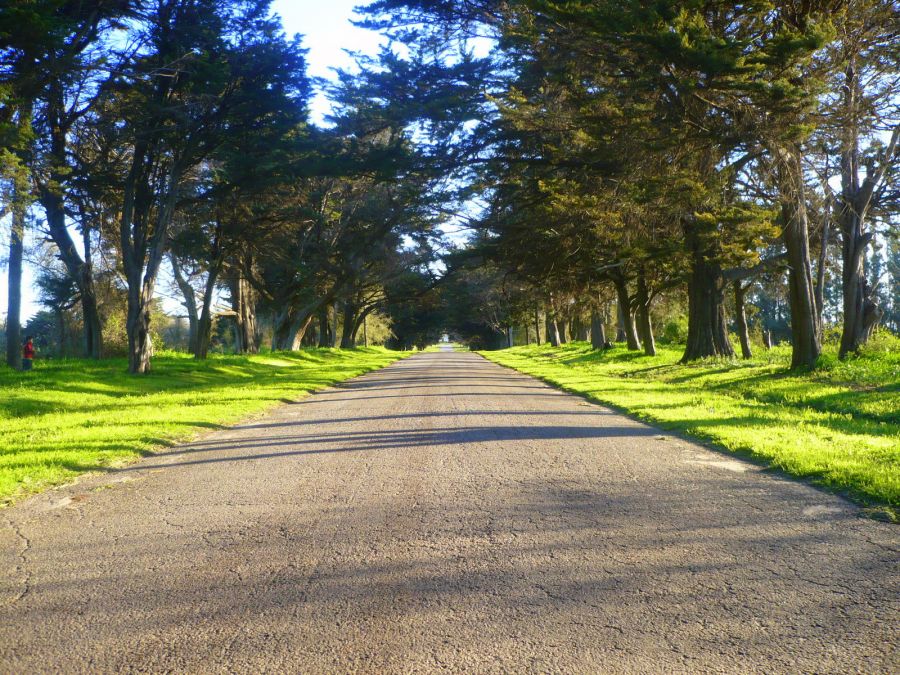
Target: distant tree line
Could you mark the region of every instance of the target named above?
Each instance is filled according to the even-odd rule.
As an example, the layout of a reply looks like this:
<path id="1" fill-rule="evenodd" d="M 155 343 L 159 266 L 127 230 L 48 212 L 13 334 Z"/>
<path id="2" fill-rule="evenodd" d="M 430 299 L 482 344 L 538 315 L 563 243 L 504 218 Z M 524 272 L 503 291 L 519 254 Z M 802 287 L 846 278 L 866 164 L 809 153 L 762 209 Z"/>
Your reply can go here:
<path id="1" fill-rule="evenodd" d="M 469 187 L 480 208 L 468 213 L 477 239 L 456 262 L 469 280 L 470 304 L 483 314 L 475 323 L 508 341 L 511 329 L 556 343 L 566 339 L 566 326 L 582 338 L 611 324 L 628 347 L 654 353 L 653 313 L 660 304 L 683 303 L 686 316 L 684 360 L 734 354 L 729 332 L 737 331 L 744 357 L 751 356 L 747 313 L 754 312 L 793 346 L 793 366 L 815 366 L 828 325 L 840 327 L 840 357 L 857 352 L 880 323 L 897 330 L 898 288 L 897 158 L 900 130 L 897 4 L 886 0 L 757 2 L 478 0 L 462 2 L 382 0 L 370 6 L 369 27 L 385 31 L 407 47 L 413 66 L 398 70 L 391 86 L 403 92 L 409 116 L 427 129 L 451 176 Z"/>

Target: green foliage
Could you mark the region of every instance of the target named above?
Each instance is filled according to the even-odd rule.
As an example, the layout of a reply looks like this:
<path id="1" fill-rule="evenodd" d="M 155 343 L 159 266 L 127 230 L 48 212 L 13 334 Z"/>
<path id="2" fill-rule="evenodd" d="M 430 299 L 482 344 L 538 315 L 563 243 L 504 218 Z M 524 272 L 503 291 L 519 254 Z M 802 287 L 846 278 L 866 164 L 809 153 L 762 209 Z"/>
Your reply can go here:
<path id="1" fill-rule="evenodd" d="M 659 341 L 666 344 L 685 344 L 688 333 L 688 320 L 686 316 L 683 315 L 669 319 L 665 324 Z"/>
<path id="2" fill-rule="evenodd" d="M 216 429 L 327 386 L 394 362 L 402 355 L 379 348 L 347 350 L 317 349 L 252 356 L 213 357 L 201 363 L 186 355 L 170 353 L 157 354 L 152 373 L 138 378 L 127 374 L 125 360 L 36 361 L 34 370 L 26 373 L 0 367 L 0 388 L 5 393 L 0 402 L 0 503 L 70 480 L 81 473 L 112 468 L 209 429 Z"/>
<path id="3" fill-rule="evenodd" d="M 682 352 L 678 346 L 663 347 L 655 358 L 617 348 L 593 353 L 584 343 L 555 348 L 530 346 L 483 354 L 491 360 L 541 378 L 564 389 L 623 410 L 666 429 L 714 443 L 718 447 L 744 455 L 779 470 L 851 496 L 865 504 L 884 505 L 895 513 L 900 512 L 900 357 L 900 339 L 884 333 L 858 357 L 840 362 L 833 350 L 826 353 L 816 373 L 797 374 L 784 372 L 790 361 L 790 346 L 779 347 L 751 361 L 736 362 L 712 360 L 687 366 L 677 364 Z"/>

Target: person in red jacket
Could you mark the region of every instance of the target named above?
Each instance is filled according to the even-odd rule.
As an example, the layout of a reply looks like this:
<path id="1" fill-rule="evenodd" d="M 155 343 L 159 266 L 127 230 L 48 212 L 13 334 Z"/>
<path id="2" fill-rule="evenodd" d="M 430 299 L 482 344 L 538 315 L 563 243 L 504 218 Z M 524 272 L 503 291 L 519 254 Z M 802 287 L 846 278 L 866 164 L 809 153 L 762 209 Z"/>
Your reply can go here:
<path id="1" fill-rule="evenodd" d="M 22 360 L 22 368 L 24 372 L 32 369 L 33 361 L 35 353 L 32 336 L 28 336 L 23 347 Z"/>

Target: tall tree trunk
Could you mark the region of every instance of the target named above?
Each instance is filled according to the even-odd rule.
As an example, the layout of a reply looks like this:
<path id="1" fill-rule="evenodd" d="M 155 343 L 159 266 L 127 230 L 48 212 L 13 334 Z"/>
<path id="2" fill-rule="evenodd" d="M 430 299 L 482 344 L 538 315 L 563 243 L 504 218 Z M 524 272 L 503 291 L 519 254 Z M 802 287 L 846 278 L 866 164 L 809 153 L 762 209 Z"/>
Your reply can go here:
<path id="1" fill-rule="evenodd" d="M 293 339 L 290 345 L 290 350 L 295 351 L 299 349 L 303 346 L 307 331 L 312 324 L 315 317 L 313 311 L 307 310 L 298 315 L 292 328 Z"/>
<path id="2" fill-rule="evenodd" d="M 102 357 L 102 323 L 100 318 L 94 279 L 91 265 L 83 259 L 78 252 L 66 226 L 64 206 L 61 197 L 54 191 L 45 190 L 40 201 L 45 211 L 49 233 L 60 252 L 60 256 L 69 275 L 75 283 L 81 296 L 82 314 L 84 329 L 84 349 L 86 357 L 98 359 Z"/>
<path id="3" fill-rule="evenodd" d="M 735 305 L 735 311 L 737 328 L 741 346 L 742 358 L 747 359 L 752 358 L 752 354 L 745 308 L 745 295 L 748 287 L 743 286 L 740 280 L 734 280 L 733 286 Z"/>
<path id="4" fill-rule="evenodd" d="M 22 348 L 23 343 L 21 325 L 22 270 L 23 266 L 26 207 L 21 194 L 16 190 L 13 196 L 9 252 L 7 324 L 6 332 L 7 346 L 7 365 L 15 369 L 22 369 Z"/>
<path id="5" fill-rule="evenodd" d="M 198 359 L 206 359 L 208 355 L 208 350 L 211 342 L 212 314 L 211 306 L 215 288 L 222 265 L 222 258 L 217 258 L 210 266 L 204 290 L 202 308 L 198 325 L 197 347 L 194 356 Z"/>
<path id="6" fill-rule="evenodd" d="M 656 356 L 655 342 L 652 330 L 652 323 L 650 309 L 650 298 L 643 269 L 637 279 L 637 305 L 638 323 L 640 338 L 646 355 L 651 356 Z"/>
<path id="7" fill-rule="evenodd" d="M 368 329 L 367 320 L 367 314 L 363 314 L 363 324 L 362 324 L 364 343 L 364 347 L 369 347 Z"/>
<path id="8" fill-rule="evenodd" d="M 625 313 L 623 309 L 622 303 L 617 301 L 617 308 L 616 335 L 615 342 L 619 343 L 626 342 L 627 337 Z"/>
<path id="9" fill-rule="evenodd" d="M 707 357 L 734 357 L 734 350 L 728 337 L 727 318 L 725 308 L 725 281 L 720 264 L 715 260 L 715 256 L 703 246 L 698 235 L 693 230 L 690 224 L 686 224 L 686 239 L 691 255 L 691 273 L 688 283 L 688 333 L 686 349 L 681 361 L 683 363 Z"/>
<path id="10" fill-rule="evenodd" d="M 535 341 L 536 345 L 540 345 L 542 342 L 540 328 L 540 313 L 538 309 L 534 309 L 534 318 Z"/>
<path id="11" fill-rule="evenodd" d="M 341 334 L 340 347 L 346 349 L 355 348 L 356 344 L 355 336 L 357 325 L 358 313 L 358 309 L 353 302 L 348 301 L 344 303 L 343 314 L 343 324 Z"/>
<path id="12" fill-rule="evenodd" d="M 623 275 L 614 275 L 613 281 L 617 296 L 617 300 L 619 315 L 619 330 L 624 333 L 624 338 L 627 343 L 628 349 L 634 351 L 642 349 L 637 333 L 633 314 L 631 309 L 630 298 L 627 286 L 627 281 Z"/>
<path id="13" fill-rule="evenodd" d="M 150 332 L 150 305 L 142 297 L 142 286 L 139 278 L 129 280 L 128 303 L 126 326 L 128 337 L 129 372 L 133 374 L 144 374 L 150 372 L 150 361 L 152 353 L 152 344 Z"/>
<path id="14" fill-rule="evenodd" d="M 180 174 L 176 167 L 172 167 L 164 188 L 162 203 L 157 205 L 154 223 L 150 227 L 151 205 L 149 179 L 142 174 L 145 155 L 144 151 L 136 147 L 131 171 L 126 182 L 120 219 L 120 243 L 128 291 L 127 295 L 128 305 L 126 326 L 128 338 L 129 372 L 133 374 L 145 374 L 150 372 L 150 361 L 152 353 L 152 342 L 150 332 L 150 315 L 156 281 L 165 252 L 168 230 L 175 208 L 177 194 L 176 190 Z"/>
<path id="15" fill-rule="evenodd" d="M 198 360 L 207 358 L 211 339 L 212 319 L 211 308 L 213 296 L 218 277 L 224 263 L 224 256 L 222 250 L 222 228 L 221 223 L 217 221 L 214 231 L 207 279 L 204 289 L 201 312 L 198 324 L 197 346 L 194 355 Z"/>
<path id="16" fill-rule="evenodd" d="M 777 148 L 779 163 L 778 171 L 779 193 L 782 204 L 783 236 L 789 268 L 789 295 L 791 314 L 792 346 L 792 368 L 803 367 L 814 368 L 821 351 L 821 328 L 817 318 L 815 293 L 810 260 L 808 234 L 808 224 L 802 168 L 797 149 Z"/>
<path id="17" fill-rule="evenodd" d="M 338 343 L 338 329 L 339 321 L 338 323 L 339 311 L 337 302 L 335 302 L 330 313 L 332 324 L 329 337 L 330 337 L 330 341 L 329 348 L 336 348 Z"/>
<path id="18" fill-rule="evenodd" d="M 237 267 L 230 276 L 230 286 L 232 306 L 235 316 L 235 343 L 237 352 L 254 354 L 259 352 L 259 334 L 256 313 L 256 297 L 254 289 L 240 267 Z"/>
<path id="19" fill-rule="evenodd" d="M 169 254 L 170 261 L 175 281 L 184 299 L 182 303 L 187 312 L 189 327 L 188 349 L 190 353 L 197 354 L 197 341 L 199 321 L 199 313 L 194 288 L 187 280 L 174 254 Z"/>
<path id="20" fill-rule="evenodd" d="M 293 307 L 286 306 L 277 311 L 274 317 L 273 324 L 272 351 L 286 351 L 291 350 L 296 333 L 295 326 L 295 321 L 296 315 Z"/>
<path id="21" fill-rule="evenodd" d="M 815 288 L 815 299 L 817 318 L 820 326 L 823 325 L 824 299 L 824 291 L 825 283 L 828 241 L 830 236 L 831 215 L 829 211 L 825 216 L 822 227 L 821 244 L 817 266 L 817 270 Z"/>
<path id="22" fill-rule="evenodd" d="M 506 338 L 507 348 L 512 348 L 514 345 L 514 337 L 513 328 L 511 324 L 506 327 Z"/>
<path id="23" fill-rule="evenodd" d="M 561 343 L 561 338 L 555 312 L 552 307 L 548 307 L 545 313 L 546 331 L 548 341 L 552 347 L 558 347 Z"/>
<path id="24" fill-rule="evenodd" d="M 56 312 L 59 332 L 58 338 L 59 344 L 58 352 L 60 358 L 65 358 L 67 354 L 66 344 L 67 340 L 66 319 L 65 312 L 62 308 L 57 308 Z"/>
<path id="25" fill-rule="evenodd" d="M 557 332 L 559 343 L 560 345 L 568 342 L 568 338 L 566 328 L 566 324 L 565 320 L 558 320 L 558 318 L 556 322 L 557 328 Z"/>
<path id="26" fill-rule="evenodd" d="M 66 224 L 63 190 L 69 174 L 67 147 L 67 130 L 58 124 L 65 109 L 64 96 L 61 83 L 53 81 L 51 85 L 46 114 L 51 123 L 49 156 L 50 160 L 49 182 L 40 189 L 40 202 L 45 212 L 49 234 L 57 247 L 67 272 L 78 288 L 81 298 L 84 333 L 84 349 L 86 357 L 98 359 L 102 357 L 102 323 L 100 318 L 92 267 L 89 260 L 82 259 L 75 246 Z"/>
<path id="27" fill-rule="evenodd" d="M 601 314 L 598 308 L 594 307 L 591 312 L 591 339 L 592 349 L 599 350 L 605 349 L 607 340 L 605 331 L 604 318 Z"/>
<path id="28" fill-rule="evenodd" d="M 305 305 L 299 306 L 292 301 L 286 299 L 283 308 L 275 314 L 273 324 L 272 350 L 291 351 L 298 349 L 303 345 L 314 346 L 315 342 L 307 332 L 321 306 L 318 300 L 311 301 Z"/>
<path id="29" fill-rule="evenodd" d="M 839 358 L 844 359 L 848 354 L 857 352 L 868 340 L 883 315 L 883 311 L 877 304 L 874 289 L 867 280 L 865 266 L 866 251 L 873 238 L 872 233 L 863 233 L 861 223 L 852 215 L 841 217 L 843 234 L 842 251 L 842 263 L 843 315 L 844 319 L 839 354 Z"/>
<path id="30" fill-rule="evenodd" d="M 358 345 L 360 331 L 362 330 L 363 334 L 364 346 L 368 347 L 367 324 L 367 318 L 368 314 L 371 310 L 370 308 L 362 309 L 357 308 L 356 314 L 353 320 L 352 332 L 351 333 L 352 342 L 354 346 Z"/>
<path id="31" fill-rule="evenodd" d="M 318 313 L 318 322 L 319 334 L 318 347 L 323 348 L 330 347 L 332 342 L 330 334 L 331 330 L 330 319 L 331 304 L 323 304 Z"/>
<path id="32" fill-rule="evenodd" d="M 846 66 L 842 105 L 844 115 L 841 151 L 841 181 L 842 185 L 839 216 L 842 238 L 842 252 L 843 328 L 839 353 L 839 359 L 858 351 L 868 340 L 884 312 L 877 304 L 873 287 L 867 282 L 865 269 L 866 251 L 873 239 L 873 234 L 865 232 L 865 223 L 875 191 L 889 167 L 893 164 L 900 135 L 900 125 L 895 126 L 891 138 L 876 167 L 868 167 L 865 180 L 860 184 L 861 159 L 859 149 L 859 125 L 864 104 L 862 87 L 855 54 Z"/>
<path id="33" fill-rule="evenodd" d="M 6 337 L 7 341 L 7 364 L 18 371 L 22 366 L 22 357 L 23 339 L 21 321 L 22 277 L 23 269 L 25 226 L 29 199 L 27 199 L 30 182 L 25 174 L 20 174 L 14 170 L 11 200 L 11 230 L 10 234 L 7 288 L 8 293 Z M 28 98 L 19 104 L 17 129 L 24 137 L 32 129 L 33 104 Z M 25 166 L 31 162 L 31 151 L 19 156 Z"/>

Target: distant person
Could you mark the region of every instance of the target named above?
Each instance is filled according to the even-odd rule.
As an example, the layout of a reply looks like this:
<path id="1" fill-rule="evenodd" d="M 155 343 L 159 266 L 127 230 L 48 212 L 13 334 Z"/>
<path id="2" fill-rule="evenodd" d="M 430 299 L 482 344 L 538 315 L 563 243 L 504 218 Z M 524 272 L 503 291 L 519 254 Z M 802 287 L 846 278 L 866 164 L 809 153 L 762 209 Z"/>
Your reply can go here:
<path id="1" fill-rule="evenodd" d="M 22 371 L 28 371 L 32 369 L 33 361 L 35 353 L 32 336 L 27 336 L 23 347 L 22 360 Z"/>

